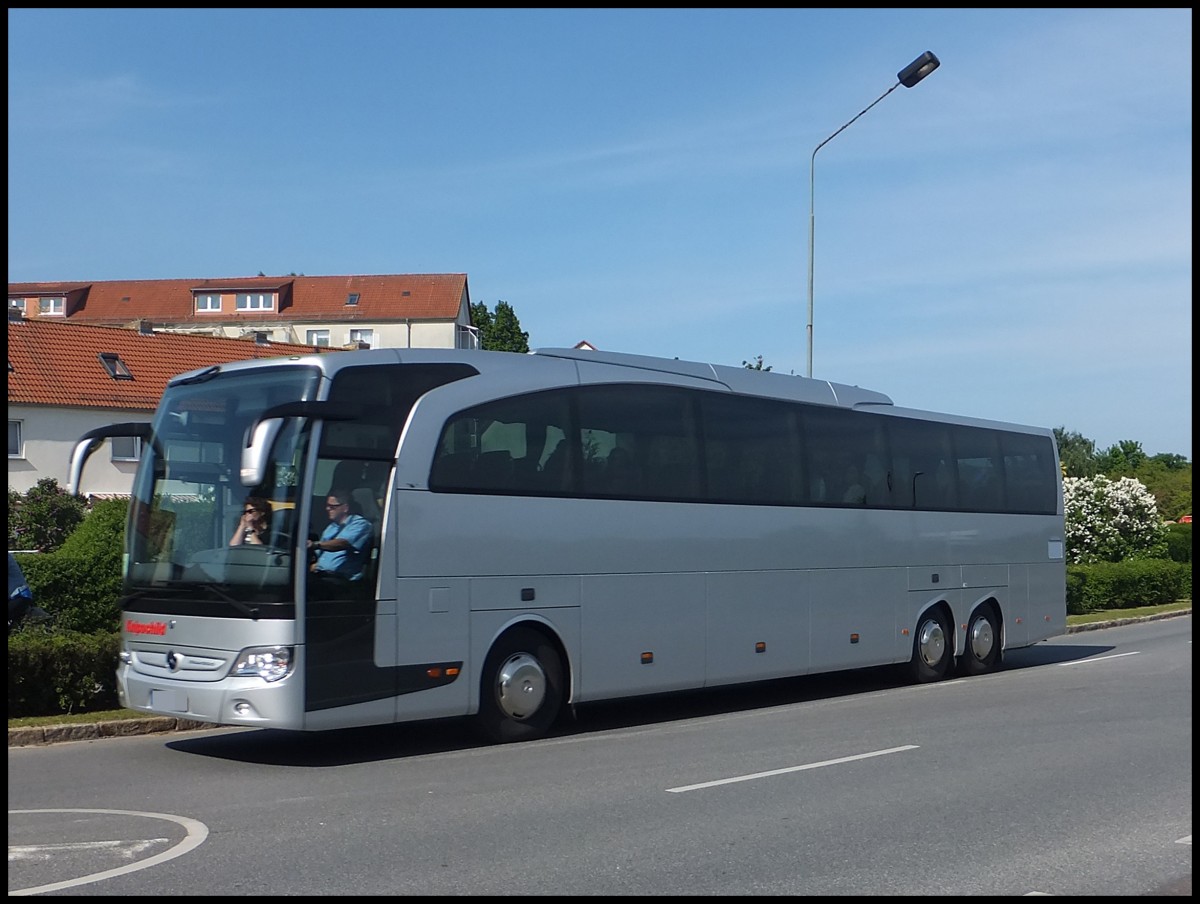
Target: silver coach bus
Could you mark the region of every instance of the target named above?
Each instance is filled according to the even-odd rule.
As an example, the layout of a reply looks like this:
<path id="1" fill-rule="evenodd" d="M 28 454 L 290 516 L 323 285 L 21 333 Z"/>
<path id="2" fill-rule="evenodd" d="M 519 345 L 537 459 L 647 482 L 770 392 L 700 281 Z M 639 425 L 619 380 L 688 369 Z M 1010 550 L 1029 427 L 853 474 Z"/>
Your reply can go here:
<path id="1" fill-rule="evenodd" d="M 1006 649 L 1026 646 L 1065 631 L 1064 523 L 1059 460 L 1051 430 L 895 407 L 887 396 L 855 387 L 749 369 L 592 351 L 545 349 L 526 354 L 444 349 L 385 349 L 241 362 L 190 372 L 171 380 L 152 423 L 115 425 L 82 436 L 73 456 L 71 486 L 102 438 L 134 434 L 145 440 L 126 531 L 119 693 L 124 707 L 220 724 L 314 730 L 469 715 L 494 742 L 540 737 L 569 704 L 890 664 L 906 664 L 918 683 L 994 670 Z M 313 571 L 311 548 L 341 507 L 368 523 L 353 575 Z M 233 545 L 248 498 L 267 501 L 261 542 Z"/>

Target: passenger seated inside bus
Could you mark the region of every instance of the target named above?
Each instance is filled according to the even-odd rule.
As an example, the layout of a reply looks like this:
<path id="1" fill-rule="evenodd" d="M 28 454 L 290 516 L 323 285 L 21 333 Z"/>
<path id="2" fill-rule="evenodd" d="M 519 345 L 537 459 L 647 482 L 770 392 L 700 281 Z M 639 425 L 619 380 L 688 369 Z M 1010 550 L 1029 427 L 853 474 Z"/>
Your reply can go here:
<path id="1" fill-rule="evenodd" d="M 234 532 L 229 541 L 229 546 L 250 545 L 269 545 L 270 541 L 272 508 L 267 499 L 259 496 L 249 496 L 242 507 L 240 517 Z"/>

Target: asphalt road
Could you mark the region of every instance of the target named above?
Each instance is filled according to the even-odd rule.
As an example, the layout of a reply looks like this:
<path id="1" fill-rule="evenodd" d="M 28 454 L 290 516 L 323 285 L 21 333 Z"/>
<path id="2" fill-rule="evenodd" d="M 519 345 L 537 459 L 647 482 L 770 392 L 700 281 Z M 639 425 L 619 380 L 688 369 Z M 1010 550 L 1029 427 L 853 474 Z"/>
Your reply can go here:
<path id="1" fill-rule="evenodd" d="M 458 721 L 314 734 L 224 728 L 9 749 L 9 894 L 204 895 L 515 894 L 544 895 L 1106 895 L 1191 894 L 1191 620 L 1190 616 L 1065 635 L 1009 655 L 1003 672 L 912 687 L 890 670 L 873 670 L 580 709 L 579 720 L 550 738 L 526 744 L 484 746 Z"/>

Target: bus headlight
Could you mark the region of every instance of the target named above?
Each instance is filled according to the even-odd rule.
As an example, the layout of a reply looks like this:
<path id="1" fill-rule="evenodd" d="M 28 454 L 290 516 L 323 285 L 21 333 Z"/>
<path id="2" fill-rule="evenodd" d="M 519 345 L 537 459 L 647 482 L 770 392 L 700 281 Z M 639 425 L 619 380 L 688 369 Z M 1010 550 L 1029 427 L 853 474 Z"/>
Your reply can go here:
<path id="1" fill-rule="evenodd" d="M 257 676 L 268 682 L 277 681 L 287 676 L 291 669 L 294 659 L 293 648 L 282 646 L 246 648 L 240 652 L 230 671 L 229 675 L 238 677 Z"/>

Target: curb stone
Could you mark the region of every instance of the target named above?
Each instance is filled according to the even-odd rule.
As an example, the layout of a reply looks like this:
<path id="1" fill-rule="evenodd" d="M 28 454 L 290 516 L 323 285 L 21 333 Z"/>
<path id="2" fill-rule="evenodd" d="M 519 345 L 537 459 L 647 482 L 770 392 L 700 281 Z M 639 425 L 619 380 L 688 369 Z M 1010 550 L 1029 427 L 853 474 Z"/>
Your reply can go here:
<path id="1" fill-rule="evenodd" d="M 213 723 L 170 717 L 153 717 L 85 723 L 9 728 L 8 733 L 8 746 L 40 746 L 69 741 L 94 740 L 105 738 L 202 729 L 220 727 Z"/>
<path id="2" fill-rule="evenodd" d="M 41 746 L 62 742 L 87 740 L 148 734 L 218 728 L 217 724 L 173 717 L 152 717 L 134 719 L 72 724 L 21 727 L 8 729 L 8 747 Z M 1065 633 L 1069 634 L 1162 619 L 1192 615 L 1192 609 L 1180 610 L 1136 618 L 1123 618 L 1066 627 Z"/>
<path id="3" fill-rule="evenodd" d="M 1105 621 L 1072 626 L 1068 626 L 1064 633 L 1075 633 L 1125 625 L 1138 622 L 1152 621 L 1187 615 L 1191 615 L 1192 609 L 1188 609 L 1162 613 L 1147 616 L 1116 619 Z"/>

